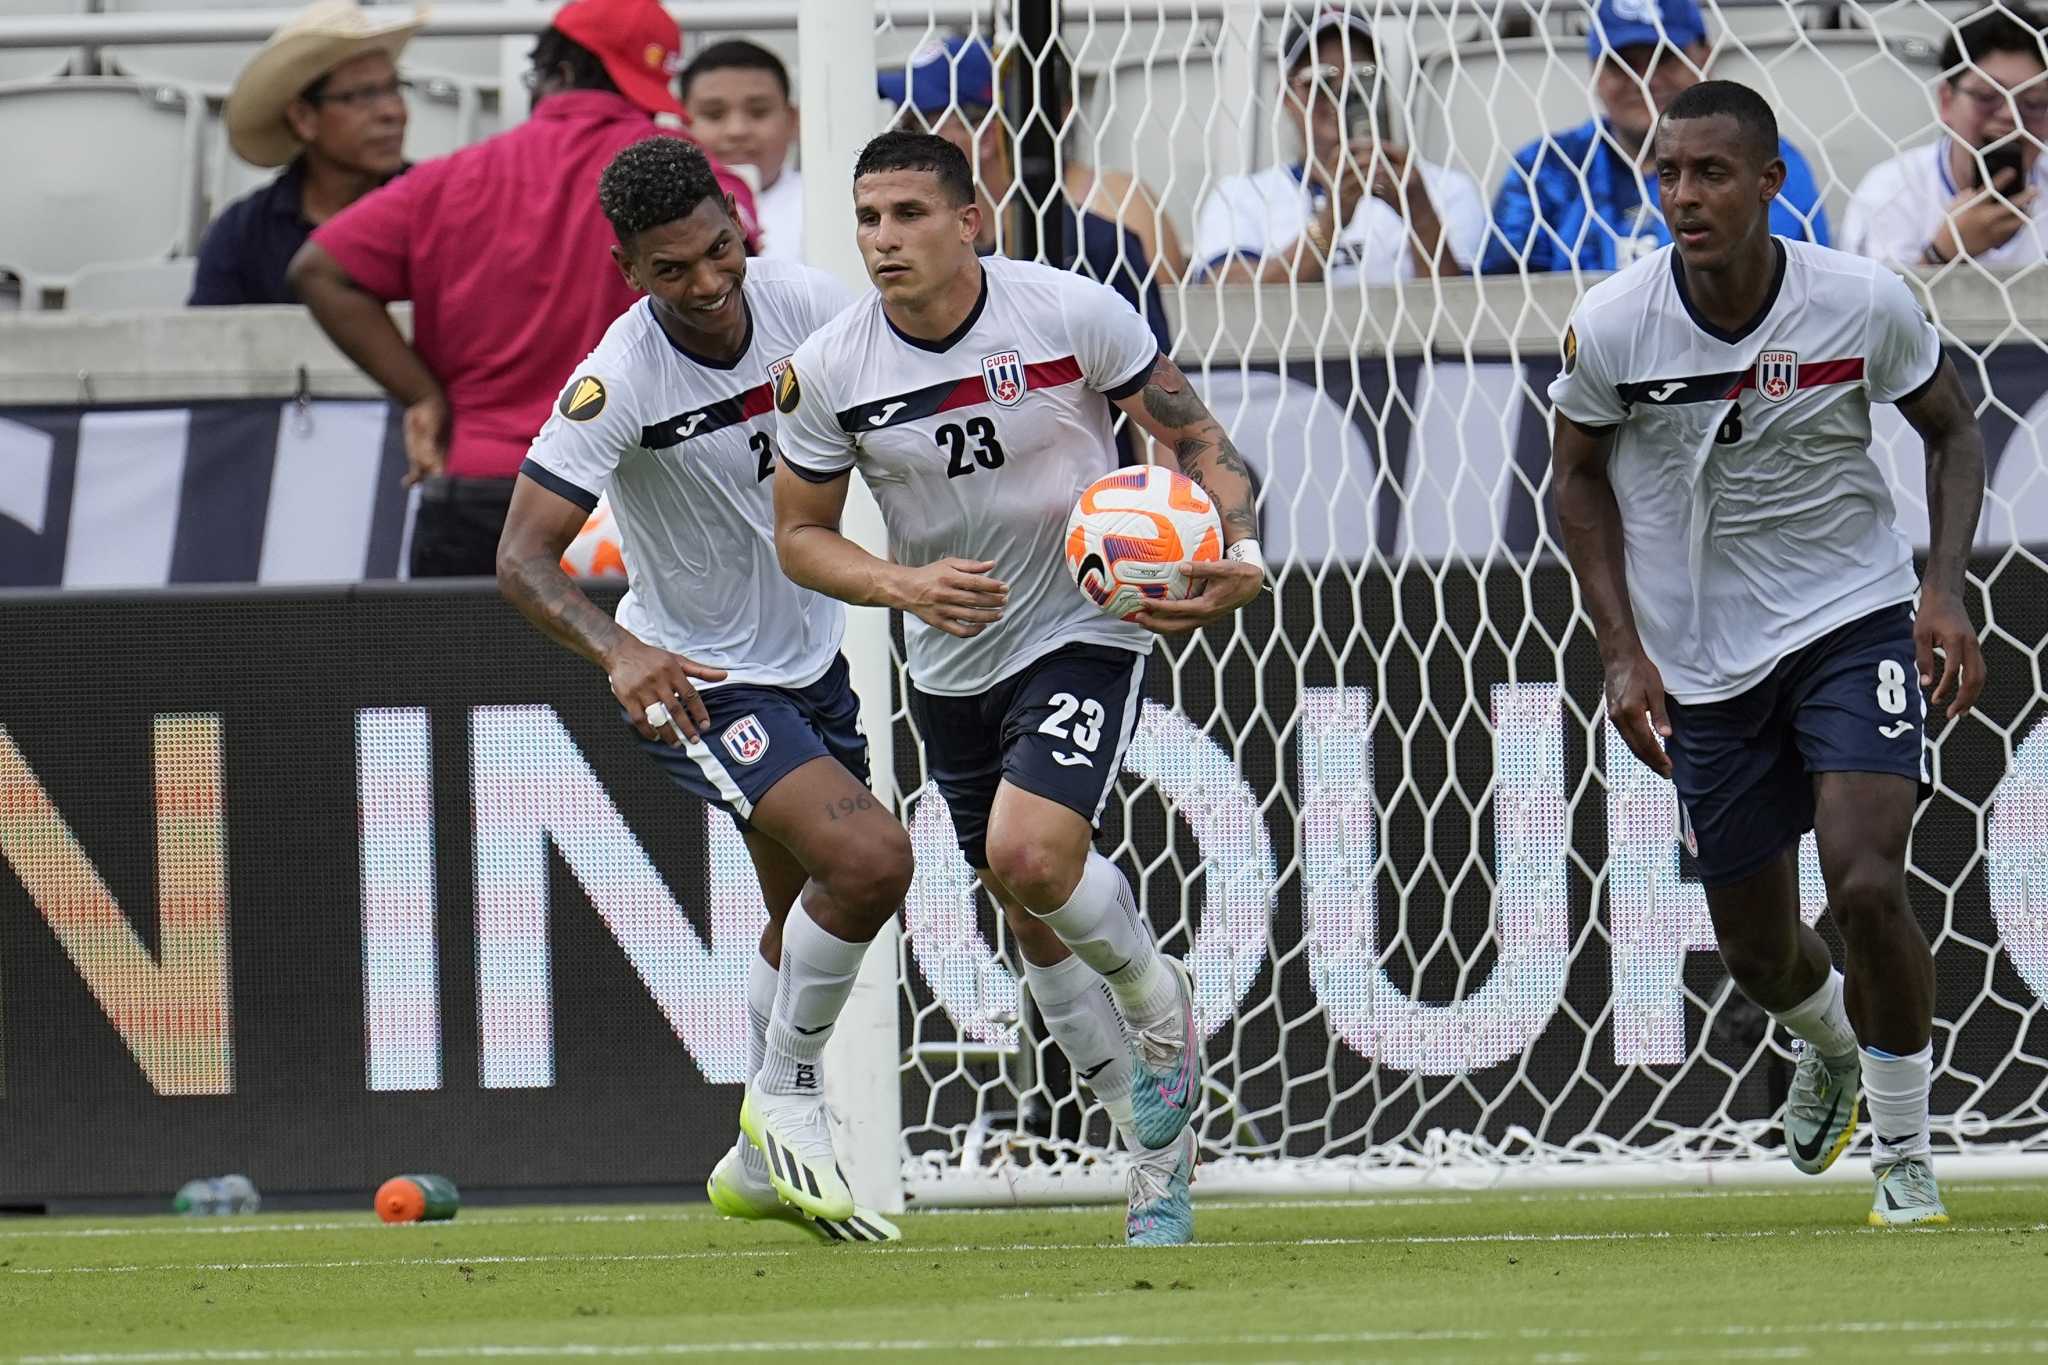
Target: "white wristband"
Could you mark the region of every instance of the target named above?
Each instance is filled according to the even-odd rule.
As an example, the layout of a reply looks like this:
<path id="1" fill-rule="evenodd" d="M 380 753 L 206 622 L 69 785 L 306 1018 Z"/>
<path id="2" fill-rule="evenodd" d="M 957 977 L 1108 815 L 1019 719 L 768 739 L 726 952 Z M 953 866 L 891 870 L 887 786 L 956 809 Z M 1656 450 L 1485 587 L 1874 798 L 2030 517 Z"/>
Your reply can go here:
<path id="1" fill-rule="evenodd" d="M 1271 575 L 1263 556 L 1259 542 L 1255 539 L 1245 538 L 1231 544 L 1225 549 L 1225 557 L 1238 562 L 1252 564 L 1259 568 L 1262 574 L 1269 579 Z"/>

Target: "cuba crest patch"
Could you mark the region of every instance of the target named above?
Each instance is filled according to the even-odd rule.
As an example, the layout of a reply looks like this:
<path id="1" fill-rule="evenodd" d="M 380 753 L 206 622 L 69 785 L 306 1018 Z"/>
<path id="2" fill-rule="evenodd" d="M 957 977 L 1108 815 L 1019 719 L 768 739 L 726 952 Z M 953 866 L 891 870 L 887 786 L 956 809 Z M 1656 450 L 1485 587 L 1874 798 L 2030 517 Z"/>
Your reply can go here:
<path id="1" fill-rule="evenodd" d="M 744 765 L 750 765 L 758 761 L 769 749 L 770 737 L 754 713 L 750 713 L 729 724 L 722 733 L 722 742 L 737 762 Z"/>
<path id="2" fill-rule="evenodd" d="M 1796 391 L 1798 379 L 1798 357 L 1796 352 L 1785 350 L 1765 350 L 1758 355 L 1756 377 L 1756 389 L 1766 400 L 1773 402 L 1781 402 L 1789 398 Z"/>
<path id="3" fill-rule="evenodd" d="M 608 395 L 603 382 L 595 376 L 585 375 L 574 378 L 565 389 L 558 405 L 558 410 L 564 418 L 574 421 L 589 421 L 601 414 L 606 404 Z"/>
<path id="4" fill-rule="evenodd" d="M 991 402 L 1003 407 L 1014 407 L 1026 393 L 1027 379 L 1020 353 L 1013 350 L 982 357 L 982 365 L 985 390 Z"/>

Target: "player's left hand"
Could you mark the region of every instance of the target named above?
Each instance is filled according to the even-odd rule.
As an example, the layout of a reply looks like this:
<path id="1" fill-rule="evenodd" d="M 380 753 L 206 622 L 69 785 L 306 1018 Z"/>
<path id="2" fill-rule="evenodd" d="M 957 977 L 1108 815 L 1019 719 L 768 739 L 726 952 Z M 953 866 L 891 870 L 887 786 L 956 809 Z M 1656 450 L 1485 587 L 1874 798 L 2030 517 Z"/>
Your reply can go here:
<path id="1" fill-rule="evenodd" d="M 1931 688 L 1927 698 L 1935 705 L 1954 695 L 1945 715 L 1952 719 L 1969 712 L 1985 682 L 1985 666 L 1978 638 L 1959 596 L 1945 592 L 1923 592 L 1914 626 L 1917 666 L 1922 688 Z M 1935 652 L 1942 655 L 1942 669 L 1938 685 L 1935 680 Z"/>
<path id="2" fill-rule="evenodd" d="M 1254 598 L 1265 582 L 1265 573 L 1258 565 L 1228 559 L 1212 561 L 1191 561 L 1180 566 L 1184 575 L 1200 584 L 1195 594 L 1181 600 L 1152 602 L 1129 618 L 1136 623 L 1159 634 L 1179 634 L 1220 621 Z"/>

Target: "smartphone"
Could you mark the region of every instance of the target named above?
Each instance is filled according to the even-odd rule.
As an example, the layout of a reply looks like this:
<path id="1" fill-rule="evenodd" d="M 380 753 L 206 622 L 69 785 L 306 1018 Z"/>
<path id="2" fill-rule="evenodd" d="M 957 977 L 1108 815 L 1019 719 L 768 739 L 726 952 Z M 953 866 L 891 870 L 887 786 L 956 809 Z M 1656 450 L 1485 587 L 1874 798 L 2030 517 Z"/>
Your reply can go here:
<path id="1" fill-rule="evenodd" d="M 2015 137 L 1990 150 L 1979 153 L 1982 164 L 1981 171 L 1975 183 L 1980 188 L 1988 185 L 1996 189 L 1998 178 L 2009 167 L 2015 172 L 2013 183 L 2006 188 L 2016 194 L 2023 186 L 2023 144 Z"/>

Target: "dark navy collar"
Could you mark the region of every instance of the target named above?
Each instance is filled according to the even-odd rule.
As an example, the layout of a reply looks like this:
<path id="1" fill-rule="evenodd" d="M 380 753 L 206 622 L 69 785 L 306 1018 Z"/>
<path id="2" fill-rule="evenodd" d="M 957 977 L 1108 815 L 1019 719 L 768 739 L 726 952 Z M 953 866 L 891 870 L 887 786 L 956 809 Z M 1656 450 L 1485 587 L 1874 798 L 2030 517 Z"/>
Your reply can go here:
<path id="1" fill-rule="evenodd" d="M 743 284 L 741 288 L 745 327 L 741 346 L 730 360 L 717 360 L 693 351 L 677 340 L 664 325 L 651 296 L 645 301 L 652 322 L 676 352 L 692 363 L 704 368 L 720 371 L 730 371 L 738 367 L 752 350 L 755 328 L 754 318 Z"/>
<path id="2" fill-rule="evenodd" d="M 1776 257 L 1775 268 L 1770 286 L 1757 311 L 1741 326 L 1731 331 L 1723 329 L 1710 321 L 1699 311 L 1690 295 L 1681 259 L 1675 243 L 1670 249 L 1671 267 L 1679 300 L 1695 326 L 1711 337 L 1728 345 L 1738 344 L 1757 330 L 1773 310 L 1780 295 L 1787 268 L 1788 254 L 1782 240 L 1773 235 L 1772 242 Z"/>
<path id="3" fill-rule="evenodd" d="M 936 340 L 929 340 L 912 336 L 904 332 L 889 318 L 885 307 L 883 311 L 884 321 L 898 339 L 915 348 L 933 353 L 946 353 L 970 332 L 984 312 L 989 298 L 988 270 L 984 267 L 980 269 L 981 285 L 976 301 L 964 319 L 946 336 Z"/>

